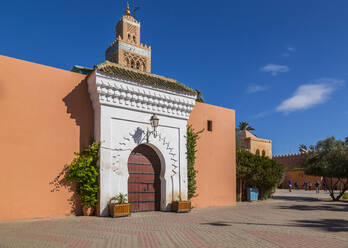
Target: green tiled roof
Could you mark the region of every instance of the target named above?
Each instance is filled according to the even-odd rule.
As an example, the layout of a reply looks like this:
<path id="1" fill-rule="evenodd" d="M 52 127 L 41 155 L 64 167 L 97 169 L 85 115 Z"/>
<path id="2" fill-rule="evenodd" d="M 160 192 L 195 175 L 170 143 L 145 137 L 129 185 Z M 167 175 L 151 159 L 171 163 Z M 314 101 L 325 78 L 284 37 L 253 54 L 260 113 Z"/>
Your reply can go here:
<path id="1" fill-rule="evenodd" d="M 86 75 L 87 75 L 92 71 L 94 70 L 91 68 L 81 66 L 75 65 L 74 65 L 71 71 L 74 72 L 80 73 Z"/>
<path id="2" fill-rule="evenodd" d="M 109 61 L 105 61 L 95 66 L 98 71 L 124 79 L 134 81 L 139 83 L 153 86 L 164 89 L 175 91 L 180 93 L 184 93 L 192 95 L 196 95 L 196 91 L 184 85 L 173 79 L 168 78 L 154 74 L 145 72 L 118 64 Z"/>

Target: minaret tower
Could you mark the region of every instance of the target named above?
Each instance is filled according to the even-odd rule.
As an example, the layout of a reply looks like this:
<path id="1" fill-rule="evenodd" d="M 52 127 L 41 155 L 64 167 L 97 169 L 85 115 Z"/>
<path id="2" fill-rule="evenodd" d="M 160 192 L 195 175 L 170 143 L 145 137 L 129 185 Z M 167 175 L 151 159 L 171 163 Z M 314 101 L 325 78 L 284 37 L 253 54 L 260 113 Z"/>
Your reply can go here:
<path id="1" fill-rule="evenodd" d="M 143 45 L 140 41 L 140 24 L 131 14 L 128 2 L 127 3 L 127 7 L 124 15 L 119 21 L 116 26 L 116 39 L 105 52 L 105 56 L 106 60 L 127 66 L 129 67 L 147 72 L 151 72 L 151 46 Z"/>

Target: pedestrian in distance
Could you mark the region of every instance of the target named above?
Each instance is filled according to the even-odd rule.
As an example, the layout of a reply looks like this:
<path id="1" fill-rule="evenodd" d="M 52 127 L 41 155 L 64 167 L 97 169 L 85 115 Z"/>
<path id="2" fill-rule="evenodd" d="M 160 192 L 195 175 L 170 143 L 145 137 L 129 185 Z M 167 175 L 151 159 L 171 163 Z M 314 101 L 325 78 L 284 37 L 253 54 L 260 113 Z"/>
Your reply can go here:
<path id="1" fill-rule="evenodd" d="M 294 186 L 296 190 L 299 190 L 299 186 L 298 182 L 295 182 Z"/>
<path id="2" fill-rule="evenodd" d="M 315 184 L 316 192 L 318 195 L 320 192 L 320 183 L 318 180 Z"/>
<path id="3" fill-rule="evenodd" d="M 291 178 L 288 182 L 289 190 L 289 192 L 292 192 L 292 182 Z"/>
<path id="4" fill-rule="evenodd" d="M 312 185 L 310 181 L 308 184 L 309 190 L 311 190 Z"/>

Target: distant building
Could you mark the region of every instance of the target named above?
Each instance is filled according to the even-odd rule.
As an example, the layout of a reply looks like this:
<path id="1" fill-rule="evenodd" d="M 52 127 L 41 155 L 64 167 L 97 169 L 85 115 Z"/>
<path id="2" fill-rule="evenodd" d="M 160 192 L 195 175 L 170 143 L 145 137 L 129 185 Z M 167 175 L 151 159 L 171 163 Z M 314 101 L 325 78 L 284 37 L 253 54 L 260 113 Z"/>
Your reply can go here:
<path id="1" fill-rule="evenodd" d="M 323 177 L 317 176 L 313 176 L 305 174 L 304 163 L 307 155 L 303 152 L 298 154 L 291 154 L 274 156 L 273 159 L 280 163 L 284 165 L 285 169 L 284 178 L 283 182 L 281 186 L 283 188 L 288 188 L 288 183 L 290 179 L 293 184 L 298 183 L 300 189 L 305 189 L 305 182 L 310 183 L 312 185 L 311 189 L 314 190 L 315 188 L 314 186 L 317 181 L 321 182 L 321 189 L 323 186 Z M 337 183 L 337 188 L 343 187 L 341 183 Z M 333 179 L 334 184 L 338 179 Z"/>
<path id="2" fill-rule="evenodd" d="M 268 139 L 259 138 L 255 135 L 246 130 L 244 130 L 239 132 L 238 136 L 239 140 L 239 145 L 243 148 L 254 154 L 256 154 L 266 156 L 272 158 L 272 141 Z"/>

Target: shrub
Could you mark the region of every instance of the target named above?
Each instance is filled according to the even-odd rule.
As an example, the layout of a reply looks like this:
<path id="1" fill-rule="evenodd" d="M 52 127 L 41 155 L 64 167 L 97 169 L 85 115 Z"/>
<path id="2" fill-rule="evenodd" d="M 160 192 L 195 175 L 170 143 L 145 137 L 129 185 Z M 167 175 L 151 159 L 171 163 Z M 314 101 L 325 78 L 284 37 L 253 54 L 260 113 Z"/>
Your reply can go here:
<path id="1" fill-rule="evenodd" d="M 75 157 L 69 166 L 66 176 L 68 181 L 76 183 L 77 189 L 77 193 L 81 198 L 83 205 L 90 207 L 96 207 L 98 200 L 98 195 L 99 187 L 98 183 L 99 171 L 99 167 L 98 163 L 99 157 L 100 143 L 94 142 L 87 148 L 80 153 L 75 153 Z"/>
<path id="2" fill-rule="evenodd" d="M 203 132 L 204 130 L 199 131 L 195 132 L 191 125 L 187 127 L 187 167 L 188 187 L 188 198 L 190 199 L 195 196 L 196 196 L 196 188 L 197 190 L 196 181 L 196 175 L 198 171 L 194 167 L 196 155 L 195 155 L 197 151 L 196 149 L 197 145 L 197 141 L 199 138 L 199 134 Z"/>
<path id="3" fill-rule="evenodd" d="M 239 149 L 237 152 L 237 175 L 240 180 L 242 180 L 245 187 L 253 187 L 258 188 L 259 192 L 259 199 L 261 200 L 269 198 L 273 193 L 275 189 L 282 180 L 284 170 L 284 166 L 276 161 L 265 156 L 254 155 L 248 151 Z"/>

